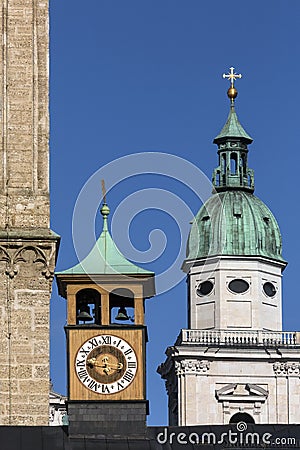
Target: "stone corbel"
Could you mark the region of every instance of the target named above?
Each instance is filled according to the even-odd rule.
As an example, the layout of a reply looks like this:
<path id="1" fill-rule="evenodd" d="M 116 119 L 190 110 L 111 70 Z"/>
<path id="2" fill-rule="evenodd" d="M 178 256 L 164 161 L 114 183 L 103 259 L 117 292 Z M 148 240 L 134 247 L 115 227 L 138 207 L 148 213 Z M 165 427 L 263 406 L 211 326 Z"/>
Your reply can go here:
<path id="1" fill-rule="evenodd" d="M 300 376 L 300 362 L 284 362 L 278 361 L 273 364 L 273 369 L 276 376 L 285 376 L 289 375 Z"/>
<path id="2" fill-rule="evenodd" d="M 202 374 L 207 372 L 210 368 L 210 362 L 206 360 L 202 360 L 192 359 L 190 360 L 186 360 L 176 361 L 175 364 L 175 371 L 176 375 L 191 374 Z"/>

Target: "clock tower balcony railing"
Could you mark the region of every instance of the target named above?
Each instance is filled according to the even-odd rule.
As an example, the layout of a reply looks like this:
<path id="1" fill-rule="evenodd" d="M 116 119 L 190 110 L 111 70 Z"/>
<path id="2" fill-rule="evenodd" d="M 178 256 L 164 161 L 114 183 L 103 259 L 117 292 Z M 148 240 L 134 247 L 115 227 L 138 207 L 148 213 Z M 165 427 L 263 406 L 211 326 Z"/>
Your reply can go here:
<path id="1" fill-rule="evenodd" d="M 280 331 L 269 331 L 251 330 L 247 331 L 239 330 L 210 330 L 188 329 L 182 329 L 176 341 L 176 345 L 186 345 L 221 346 L 260 347 L 289 347 L 300 346 L 300 332 Z"/>

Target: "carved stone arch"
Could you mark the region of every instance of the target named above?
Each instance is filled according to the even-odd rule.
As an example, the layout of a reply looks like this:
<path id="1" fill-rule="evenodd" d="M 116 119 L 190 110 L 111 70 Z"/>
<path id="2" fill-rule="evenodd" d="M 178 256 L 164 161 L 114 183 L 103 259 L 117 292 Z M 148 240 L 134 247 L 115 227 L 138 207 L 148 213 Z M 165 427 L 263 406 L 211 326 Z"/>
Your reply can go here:
<path id="1" fill-rule="evenodd" d="M 32 245 L 26 245 L 21 248 L 17 250 L 12 259 L 12 263 L 14 268 L 15 273 L 18 273 L 18 263 L 23 262 L 27 262 L 27 259 L 25 255 L 26 251 L 30 251 L 34 253 L 34 257 L 32 262 L 33 264 L 40 263 L 42 264 L 42 268 L 41 273 L 47 279 L 52 279 L 54 274 L 54 270 L 50 270 L 49 263 L 46 255 L 42 249 L 36 246 Z"/>
<path id="2" fill-rule="evenodd" d="M 2 246 L 0 246 L 0 261 L 4 261 L 9 263 L 11 262 L 11 258 L 9 254 L 6 249 Z"/>
<path id="3" fill-rule="evenodd" d="M 22 255 L 27 251 L 33 251 L 35 254 L 35 258 L 32 263 L 40 262 L 46 265 L 46 256 L 43 251 L 39 248 L 35 246 L 31 245 L 27 245 L 25 246 L 24 246 L 16 252 L 13 258 L 13 262 L 15 263 L 20 262 L 26 262 L 26 258 Z"/>
<path id="4" fill-rule="evenodd" d="M 2 246 L 0 246 L 0 262 L 4 262 L 6 265 L 5 270 L 3 269 L 6 275 L 7 275 L 11 278 L 12 278 L 16 275 L 17 271 L 16 268 L 14 268 L 11 256 L 6 249 Z"/>

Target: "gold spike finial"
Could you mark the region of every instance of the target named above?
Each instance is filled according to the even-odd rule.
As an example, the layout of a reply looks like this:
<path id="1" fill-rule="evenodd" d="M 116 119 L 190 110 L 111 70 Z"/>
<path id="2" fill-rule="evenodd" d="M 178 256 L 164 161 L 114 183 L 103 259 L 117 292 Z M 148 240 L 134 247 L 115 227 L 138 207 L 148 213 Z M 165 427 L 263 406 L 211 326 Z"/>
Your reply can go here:
<path id="1" fill-rule="evenodd" d="M 103 178 L 101 181 L 102 190 L 103 202 L 105 205 L 106 203 L 106 193 L 105 182 Z"/>
<path id="2" fill-rule="evenodd" d="M 234 67 L 230 67 L 230 73 L 226 74 L 224 72 L 223 77 L 225 79 L 227 78 L 230 82 L 231 83 L 230 87 L 227 92 L 227 94 L 230 99 L 232 104 L 234 103 L 234 99 L 237 97 L 238 93 L 234 85 L 234 81 L 238 78 L 242 78 L 242 76 L 241 74 L 237 74 L 233 71 L 235 70 Z"/>
<path id="3" fill-rule="evenodd" d="M 107 231 L 108 230 L 107 225 L 107 218 L 110 212 L 110 210 L 106 202 L 106 191 L 104 179 L 101 180 L 102 190 L 103 204 L 100 210 L 104 220 L 103 225 L 103 231 Z"/>

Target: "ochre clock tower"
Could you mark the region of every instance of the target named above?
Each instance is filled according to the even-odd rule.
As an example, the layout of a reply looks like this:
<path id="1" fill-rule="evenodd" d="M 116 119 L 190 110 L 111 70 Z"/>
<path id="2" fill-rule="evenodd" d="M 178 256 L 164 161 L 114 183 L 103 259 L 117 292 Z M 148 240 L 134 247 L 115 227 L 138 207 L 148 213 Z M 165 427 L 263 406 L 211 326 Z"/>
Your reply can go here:
<path id="1" fill-rule="evenodd" d="M 144 322 L 144 299 L 154 296 L 154 273 L 137 267 L 126 259 L 117 248 L 108 230 L 107 219 L 110 210 L 105 202 L 101 209 L 103 220 L 103 230 L 94 247 L 86 258 L 74 267 L 56 274 L 57 282 L 60 295 L 67 299 L 67 322 L 66 329 L 68 360 L 68 400 L 69 430 L 71 435 L 91 434 L 95 435 L 136 434 L 142 434 L 145 430 L 148 407 L 145 389 L 145 348 L 147 340 L 147 331 Z"/>

